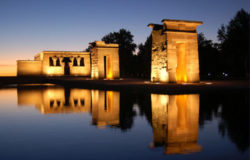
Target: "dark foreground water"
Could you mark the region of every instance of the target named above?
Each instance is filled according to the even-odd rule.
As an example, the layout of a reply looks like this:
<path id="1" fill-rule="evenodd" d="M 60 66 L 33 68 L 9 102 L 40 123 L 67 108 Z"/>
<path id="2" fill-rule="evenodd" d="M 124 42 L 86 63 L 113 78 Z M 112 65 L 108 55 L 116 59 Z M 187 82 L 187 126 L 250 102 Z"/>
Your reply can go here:
<path id="1" fill-rule="evenodd" d="M 249 159 L 249 93 L 239 92 L 192 94 L 182 94 L 178 95 L 166 94 L 157 94 L 134 92 L 126 92 L 91 90 L 74 88 L 67 88 L 52 86 L 22 86 L 22 87 L 6 89 L 0 89 L 0 160 L 37 160 L 44 159 L 48 160 L 79 159 L 152 159 L 156 160 L 161 159 L 210 159 L 214 160 L 218 159 L 222 159 L 226 160 L 231 159 Z"/>

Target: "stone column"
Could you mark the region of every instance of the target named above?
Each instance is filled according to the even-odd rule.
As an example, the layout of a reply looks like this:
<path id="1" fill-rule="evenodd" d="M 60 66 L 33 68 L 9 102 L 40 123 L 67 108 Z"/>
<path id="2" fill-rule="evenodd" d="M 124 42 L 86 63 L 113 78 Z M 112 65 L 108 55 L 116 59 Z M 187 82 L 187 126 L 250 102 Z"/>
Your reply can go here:
<path id="1" fill-rule="evenodd" d="M 61 56 L 60 58 L 59 56 L 60 65 L 64 67 L 63 58 L 65 58 Z"/>
<path id="2" fill-rule="evenodd" d="M 73 65 L 74 57 L 70 57 L 70 61 L 72 62 L 69 62 L 70 69 Z"/>
<path id="3" fill-rule="evenodd" d="M 94 79 L 99 79 L 99 75 L 98 62 L 98 56 L 97 49 L 93 48 L 91 54 L 91 78 Z"/>
<path id="4" fill-rule="evenodd" d="M 56 57 L 52 57 L 53 62 L 53 66 L 56 66 L 57 57 L 55 56 Z"/>

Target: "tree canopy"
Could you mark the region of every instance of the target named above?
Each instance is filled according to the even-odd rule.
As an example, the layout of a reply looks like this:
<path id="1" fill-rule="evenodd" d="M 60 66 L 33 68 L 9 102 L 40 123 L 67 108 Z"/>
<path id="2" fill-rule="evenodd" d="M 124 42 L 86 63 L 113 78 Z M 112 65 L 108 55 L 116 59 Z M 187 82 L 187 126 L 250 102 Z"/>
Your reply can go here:
<path id="1" fill-rule="evenodd" d="M 106 35 L 102 38 L 102 41 L 105 41 L 105 43 L 114 43 L 119 44 L 119 55 L 120 67 L 120 71 L 121 77 L 128 77 L 133 71 L 133 54 L 136 48 L 136 44 L 134 42 L 133 37 L 134 37 L 131 33 L 131 32 L 125 29 L 121 29 L 117 32 L 112 32 Z"/>
<path id="2" fill-rule="evenodd" d="M 242 9 L 241 10 L 237 12 L 236 16 L 232 19 L 231 20 L 228 25 L 222 25 L 218 31 L 218 39 L 220 42 L 219 48 L 225 59 L 224 58 L 226 68 L 226 72 L 228 72 L 234 77 L 249 77 L 249 13 Z"/>
<path id="3" fill-rule="evenodd" d="M 138 47 L 139 51 L 137 56 L 136 59 L 137 57 L 136 61 L 137 60 L 136 64 L 138 64 L 138 67 L 137 67 L 139 71 L 137 72 L 142 73 L 142 77 L 145 78 L 150 79 L 151 69 L 151 62 L 152 46 L 152 35 L 150 35 L 147 39 L 144 44 L 139 44 Z"/>
<path id="4" fill-rule="evenodd" d="M 230 21 L 228 25 L 223 25 L 218 29 L 218 33 L 217 38 L 218 36 L 219 43 L 214 43 L 210 40 L 206 39 L 203 33 L 198 34 L 199 59 L 200 63 L 200 74 L 201 78 L 219 79 L 230 78 L 236 79 L 249 78 L 249 14 L 242 9 L 237 12 L 235 17 Z"/>
<path id="5" fill-rule="evenodd" d="M 199 57 L 199 61 L 200 75 L 201 79 L 215 79 L 219 78 L 219 77 L 223 71 L 220 61 L 221 61 L 221 57 L 218 50 L 218 44 L 213 43 L 212 40 L 207 40 L 204 35 L 203 33 L 199 33 L 198 36 L 198 43 Z"/>

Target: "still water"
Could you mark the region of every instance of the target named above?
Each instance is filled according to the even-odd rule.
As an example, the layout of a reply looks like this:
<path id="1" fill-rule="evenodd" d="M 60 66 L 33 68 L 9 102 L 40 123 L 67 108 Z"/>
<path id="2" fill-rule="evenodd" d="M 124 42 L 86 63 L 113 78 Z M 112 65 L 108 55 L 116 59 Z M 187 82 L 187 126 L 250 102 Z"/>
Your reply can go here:
<path id="1" fill-rule="evenodd" d="M 179 94 L 181 95 L 165 94 L 158 94 L 135 92 L 124 92 L 112 91 L 92 90 L 54 86 L 23 86 L 15 88 L 0 89 L 0 160 L 15 160 L 66 159 L 156 159 L 242 159 L 249 159 L 249 110 L 248 93 L 237 93 L 231 92 L 227 93 Z"/>

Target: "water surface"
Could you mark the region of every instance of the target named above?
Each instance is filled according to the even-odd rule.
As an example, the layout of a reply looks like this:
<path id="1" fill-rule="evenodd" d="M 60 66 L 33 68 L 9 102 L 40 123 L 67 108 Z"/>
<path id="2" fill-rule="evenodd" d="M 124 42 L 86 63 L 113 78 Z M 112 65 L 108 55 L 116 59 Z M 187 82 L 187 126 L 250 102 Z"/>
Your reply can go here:
<path id="1" fill-rule="evenodd" d="M 151 93 L 92 90 L 54 86 L 21 86 L 14 88 L 0 89 L 0 160 L 41 159 L 144 159 L 248 159 L 249 153 L 249 136 L 248 124 L 249 110 L 248 93 L 238 93 L 230 92 L 225 93 L 181 94 L 177 95 L 169 94 L 159 94 Z"/>

